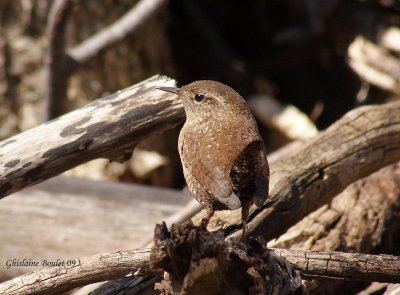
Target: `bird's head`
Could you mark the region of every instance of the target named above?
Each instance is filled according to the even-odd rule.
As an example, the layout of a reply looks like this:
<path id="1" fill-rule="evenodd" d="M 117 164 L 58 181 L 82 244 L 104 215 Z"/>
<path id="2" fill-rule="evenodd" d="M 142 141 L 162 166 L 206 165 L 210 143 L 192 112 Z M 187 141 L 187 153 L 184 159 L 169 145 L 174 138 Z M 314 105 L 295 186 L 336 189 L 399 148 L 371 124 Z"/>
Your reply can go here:
<path id="1" fill-rule="evenodd" d="M 212 117 L 222 114 L 225 116 L 232 114 L 234 115 L 243 112 L 248 112 L 248 108 L 243 98 L 234 90 L 230 87 L 222 83 L 210 80 L 202 80 L 191 83 L 180 88 L 172 87 L 157 87 L 157 89 L 177 94 L 184 106 L 187 118 Z"/>

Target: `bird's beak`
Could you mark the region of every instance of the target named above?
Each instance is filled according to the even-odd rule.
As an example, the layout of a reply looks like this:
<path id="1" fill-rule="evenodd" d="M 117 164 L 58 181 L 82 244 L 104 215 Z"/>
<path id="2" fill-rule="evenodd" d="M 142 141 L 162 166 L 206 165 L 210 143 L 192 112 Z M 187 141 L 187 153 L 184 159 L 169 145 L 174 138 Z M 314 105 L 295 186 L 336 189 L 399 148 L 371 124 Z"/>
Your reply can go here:
<path id="1" fill-rule="evenodd" d="M 156 87 L 156 89 L 163 91 L 172 93 L 177 94 L 179 93 L 180 88 L 174 87 Z"/>

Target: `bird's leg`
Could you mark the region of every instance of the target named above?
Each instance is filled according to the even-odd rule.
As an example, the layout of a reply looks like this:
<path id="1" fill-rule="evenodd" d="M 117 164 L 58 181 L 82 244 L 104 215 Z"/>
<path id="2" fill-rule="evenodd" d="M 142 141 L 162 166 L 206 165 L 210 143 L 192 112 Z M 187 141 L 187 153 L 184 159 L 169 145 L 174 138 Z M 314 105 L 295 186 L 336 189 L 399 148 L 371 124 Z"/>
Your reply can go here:
<path id="1" fill-rule="evenodd" d="M 249 206 L 247 204 L 243 204 L 241 214 L 242 212 L 242 224 L 243 228 L 241 240 L 244 242 L 246 242 L 247 226 L 247 221 L 249 213 Z"/>
<path id="2" fill-rule="evenodd" d="M 207 230 L 207 228 L 209 221 L 213 215 L 214 213 L 214 209 L 211 207 L 206 207 L 206 216 L 203 217 L 201 221 L 201 228 L 205 230 Z"/>

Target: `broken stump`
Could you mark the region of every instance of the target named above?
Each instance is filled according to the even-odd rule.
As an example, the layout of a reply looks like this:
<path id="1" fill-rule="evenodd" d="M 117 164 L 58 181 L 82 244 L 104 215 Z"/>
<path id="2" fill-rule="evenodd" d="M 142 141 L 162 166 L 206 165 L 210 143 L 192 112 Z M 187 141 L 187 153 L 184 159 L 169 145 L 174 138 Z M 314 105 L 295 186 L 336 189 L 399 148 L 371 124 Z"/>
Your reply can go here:
<path id="1" fill-rule="evenodd" d="M 172 226 L 170 232 L 164 223 L 155 227 L 154 242 L 150 257 L 150 268 L 155 269 L 161 269 L 165 272 L 163 282 L 156 284 L 155 289 L 161 294 L 197 295 L 204 294 L 210 295 L 225 294 L 294 294 L 301 286 L 300 274 L 283 258 L 275 254 L 273 250 L 267 248 L 266 242 L 259 238 L 250 237 L 246 243 L 232 237 L 226 241 L 223 230 L 211 232 L 196 226 L 190 220 L 184 223 Z"/>

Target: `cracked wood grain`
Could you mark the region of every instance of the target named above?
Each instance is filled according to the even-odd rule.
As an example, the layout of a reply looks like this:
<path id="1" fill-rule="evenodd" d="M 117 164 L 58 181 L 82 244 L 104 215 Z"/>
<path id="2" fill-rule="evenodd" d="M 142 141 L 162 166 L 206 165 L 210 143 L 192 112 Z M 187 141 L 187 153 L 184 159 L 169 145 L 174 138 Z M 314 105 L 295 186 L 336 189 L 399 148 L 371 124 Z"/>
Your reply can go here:
<path id="1" fill-rule="evenodd" d="M 300 270 L 303 278 L 328 279 L 340 279 L 354 281 L 381 282 L 398 283 L 400 280 L 400 257 L 388 255 L 374 255 L 355 253 L 331 252 L 320 252 L 304 250 L 287 249 L 276 249 L 275 252 L 284 257 L 297 269 Z"/>
<path id="2" fill-rule="evenodd" d="M 400 102 L 390 103 L 390 104 L 361 107 L 351 111 L 326 130 L 299 147 L 284 158 L 281 158 L 271 165 L 271 189 L 269 198 L 261 209 L 252 208 L 248 223 L 249 233 L 253 235 L 261 235 L 268 240 L 278 237 L 290 227 L 312 212 L 328 202 L 353 182 L 370 174 L 388 165 L 400 161 Z M 240 233 L 239 227 L 241 223 L 240 212 L 222 212 L 216 213 L 210 222 L 210 229 L 220 228 L 222 224 L 226 227 L 225 233 L 238 237 Z M 194 217 L 196 222 L 205 212 L 201 213 Z"/>
<path id="3" fill-rule="evenodd" d="M 0 284 L 0 294 L 18 294 L 22 295 L 27 294 L 58 294 L 73 289 L 73 288 L 86 285 L 92 282 L 98 282 L 121 277 L 133 274 L 137 272 L 138 274 L 143 273 L 149 274 L 148 264 L 150 255 L 150 249 L 138 249 L 134 250 L 120 251 L 95 255 L 81 258 L 76 260 L 76 264 L 72 266 L 64 266 L 48 268 L 17 277 L 13 279 Z"/>
<path id="4" fill-rule="evenodd" d="M 48 268 L 20 276 L 0 284 L 0 294 L 9 295 L 24 295 L 30 294 L 35 295 L 56 294 L 70 290 L 74 288 L 92 283 L 108 280 L 129 275 L 156 275 L 149 270 L 150 248 L 104 253 L 92 256 L 80 258 L 74 266 L 65 266 Z M 287 259 L 305 278 L 338 279 L 400 283 L 400 257 L 385 255 L 371 255 L 355 253 L 329 252 L 318 252 L 306 250 L 280 249 L 273 249 L 277 254 Z"/>
<path id="5" fill-rule="evenodd" d="M 59 174 L 73 167 L 96 158 L 106 158 L 117 161 L 127 160 L 131 156 L 132 150 L 139 141 L 153 132 L 159 132 L 172 127 L 183 121 L 184 117 L 184 110 L 181 104 L 174 95 L 169 95 L 155 89 L 156 86 L 165 85 L 176 85 L 173 80 L 164 76 L 155 76 L 140 83 L 105 97 L 96 100 L 86 106 L 0 142 L 0 198 Z"/>
<path id="6" fill-rule="evenodd" d="M 384 253 L 393 254 L 398 247 L 396 243 L 397 230 L 400 219 L 400 161 L 382 169 L 369 176 L 354 182 L 328 204 L 311 213 L 277 239 L 270 242 L 268 246 L 276 248 L 287 248 L 304 249 L 318 251 L 335 251 L 373 253 L 378 249 Z"/>

